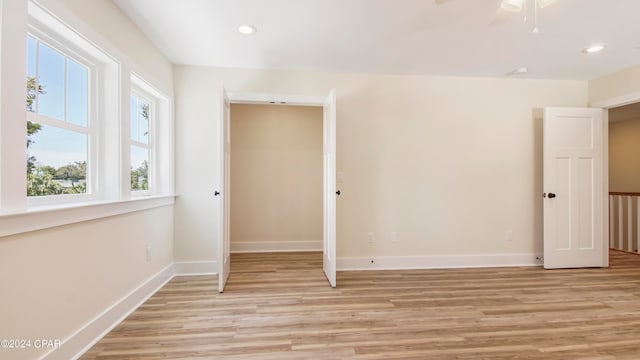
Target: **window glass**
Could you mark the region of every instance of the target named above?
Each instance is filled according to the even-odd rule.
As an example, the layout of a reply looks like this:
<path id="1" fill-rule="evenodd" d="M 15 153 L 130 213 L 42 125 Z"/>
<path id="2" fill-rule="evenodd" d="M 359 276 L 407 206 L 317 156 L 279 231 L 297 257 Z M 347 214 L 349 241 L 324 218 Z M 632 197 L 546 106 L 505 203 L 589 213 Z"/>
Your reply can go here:
<path id="1" fill-rule="evenodd" d="M 131 191 L 149 190 L 149 150 L 148 148 L 132 145 L 131 148 Z"/>
<path id="2" fill-rule="evenodd" d="M 151 111 L 151 103 L 134 94 L 131 96 L 130 123 L 131 131 L 130 135 L 131 139 L 131 191 L 150 190 L 149 179 L 150 158 L 151 148 L 149 143 L 150 133 Z"/>
<path id="3" fill-rule="evenodd" d="M 66 99 L 67 119 L 70 122 L 82 126 L 87 126 L 88 120 L 88 71 L 86 67 L 68 58 L 67 63 L 67 95 Z"/>
<path id="4" fill-rule="evenodd" d="M 134 95 L 131 98 L 131 138 L 133 140 L 145 144 L 149 144 L 149 133 L 150 111 L 150 103 Z"/>
<path id="5" fill-rule="evenodd" d="M 29 36 L 27 38 L 27 76 L 32 77 L 36 76 L 36 66 L 37 42 L 33 37 Z"/>
<path id="6" fill-rule="evenodd" d="M 27 70 L 26 87 L 27 93 L 26 108 L 28 112 L 26 149 L 27 155 L 27 196 L 43 196 L 88 193 L 89 174 L 87 170 L 90 158 L 89 83 L 89 69 L 84 65 L 32 36 L 27 36 Z"/>
<path id="7" fill-rule="evenodd" d="M 40 42 L 38 47 L 37 64 L 37 77 L 40 83 L 46 88 L 46 92 L 38 97 L 37 112 L 42 115 L 61 120 L 65 120 L 65 57 L 60 53 Z"/>
<path id="8" fill-rule="evenodd" d="M 88 135 L 41 124 L 39 131 L 31 136 L 31 142 L 27 151 L 27 175 L 28 183 L 27 196 L 39 196 L 87 193 L 87 183 Z"/>

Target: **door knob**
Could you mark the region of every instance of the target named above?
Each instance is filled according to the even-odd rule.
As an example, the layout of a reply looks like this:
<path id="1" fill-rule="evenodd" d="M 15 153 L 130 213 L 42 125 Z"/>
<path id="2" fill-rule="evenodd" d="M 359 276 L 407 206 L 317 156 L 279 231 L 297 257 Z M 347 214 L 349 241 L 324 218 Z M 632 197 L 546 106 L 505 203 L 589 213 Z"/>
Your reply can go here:
<path id="1" fill-rule="evenodd" d="M 336 193 L 336 195 L 340 196 L 341 195 L 341 191 L 339 190 L 337 190 Z"/>
<path id="2" fill-rule="evenodd" d="M 555 198 L 556 196 L 556 194 L 552 193 L 548 193 L 548 198 Z"/>
<path id="3" fill-rule="evenodd" d="M 214 196 L 216 196 L 220 195 L 220 192 L 219 191 L 215 191 L 214 194 Z"/>

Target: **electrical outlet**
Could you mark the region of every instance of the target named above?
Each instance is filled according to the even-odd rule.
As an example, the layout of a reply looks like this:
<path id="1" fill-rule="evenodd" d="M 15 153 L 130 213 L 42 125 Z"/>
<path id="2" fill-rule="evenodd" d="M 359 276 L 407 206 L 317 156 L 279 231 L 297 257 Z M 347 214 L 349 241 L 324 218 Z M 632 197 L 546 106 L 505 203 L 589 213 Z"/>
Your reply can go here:
<path id="1" fill-rule="evenodd" d="M 506 241 L 508 242 L 512 242 L 513 240 L 513 231 L 511 230 L 507 230 L 506 233 Z"/>
<path id="2" fill-rule="evenodd" d="M 390 233 L 390 241 L 393 243 L 397 243 L 398 241 L 397 236 L 397 232 L 394 231 Z"/>
<path id="3" fill-rule="evenodd" d="M 151 261 L 152 257 L 152 249 L 151 245 L 147 245 L 146 250 L 146 259 L 147 261 Z"/>
<path id="4" fill-rule="evenodd" d="M 374 240 L 373 236 L 374 236 L 373 232 L 368 232 L 367 236 L 367 240 L 369 244 L 373 243 Z"/>

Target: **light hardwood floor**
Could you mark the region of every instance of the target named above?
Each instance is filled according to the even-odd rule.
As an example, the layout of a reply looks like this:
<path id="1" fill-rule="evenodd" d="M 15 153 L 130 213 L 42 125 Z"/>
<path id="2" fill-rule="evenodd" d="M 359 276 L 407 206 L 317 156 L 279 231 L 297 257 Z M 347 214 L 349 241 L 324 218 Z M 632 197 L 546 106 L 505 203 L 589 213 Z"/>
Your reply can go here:
<path id="1" fill-rule="evenodd" d="M 216 276 L 176 277 L 84 355 L 82 359 L 345 359 L 475 359 L 640 359 L 640 256 L 612 251 L 610 269 L 546 270 L 536 267 L 401 271 L 338 272 L 338 288 L 330 288 L 321 270 L 322 256 L 317 253 L 259 254 L 233 254 L 232 271 L 225 293 L 216 293 Z"/>

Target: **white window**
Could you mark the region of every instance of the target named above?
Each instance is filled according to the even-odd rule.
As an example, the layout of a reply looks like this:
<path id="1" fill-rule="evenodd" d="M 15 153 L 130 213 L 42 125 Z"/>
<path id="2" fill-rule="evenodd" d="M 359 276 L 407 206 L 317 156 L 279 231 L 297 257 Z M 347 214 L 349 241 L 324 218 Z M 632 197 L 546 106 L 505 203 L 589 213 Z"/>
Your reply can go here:
<path id="1" fill-rule="evenodd" d="M 153 176 L 149 176 L 153 173 L 153 155 L 154 135 L 153 131 L 155 123 L 156 108 L 155 103 L 149 94 L 145 94 L 141 89 L 133 88 L 130 100 L 130 168 L 131 190 L 133 192 L 150 193 L 153 189 Z"/>
<path id="2" fill-rule="evenodd" d="M 95 142 L 96 119 L 92 111 L 92 87 L 94 72 L 92 64 L 51 39 L 43 40 L 43 36 L 30 33 L 27 37 L 26 109 L 27 113 L 27 196 L 32 197 L 77 195 L 81 194 L 90 195 L 94 186 L 92 170 L 95 150 L 92 146 Z"/>
<path id="3" fill-rule="evenodd" d="M 92 31 L 82 33 L 77 30 L 88 29 L 85 22 L 71 13 L 56 14 L 36 1 L 0 1 L 0 11 L 11 8 L 11 21 L 1 22 L 0 63 L 2 70 L 2 115 L 0 119 L 0 183 L 0 237 L 14 234 L 173 204 L 173 100 L 170 85 L 159 86 L 134 73 L 137 68 L 147 75 L 145 66 L 133 62 L 111 44 L 96 36 Z M 137 176 L 133 192 L 130 186 L 133 169 Z M 129 99 L 136 101 L 129 112 Z M 143 199 L 139 195 L 154 195 Z"/>
<path id="4" fill-rule="evenodd" d="M 164 195 L 173 193 L 173 124 L 171 98 L 136 73 L 132 73 L 130 79 L 131 88 L 129 118 L 129 141 L 131 196 Z"/>

